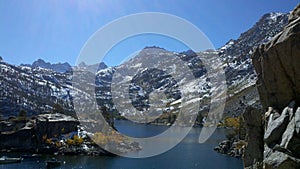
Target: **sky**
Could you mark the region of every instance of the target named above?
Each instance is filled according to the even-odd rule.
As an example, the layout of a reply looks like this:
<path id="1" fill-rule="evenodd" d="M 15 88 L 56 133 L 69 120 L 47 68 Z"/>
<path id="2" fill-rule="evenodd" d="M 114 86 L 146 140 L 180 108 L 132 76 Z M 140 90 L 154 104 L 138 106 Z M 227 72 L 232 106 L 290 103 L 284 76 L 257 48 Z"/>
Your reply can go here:
<path id="1" fill-rule="evenodd" d="M 29 0 L 23 1 L 15 0 L 1 0 L 0 5 L 0 54 L 6 62 L 17 65 L 24 63 L 31 63 L 40 58 L 52 63 L 65 62 L 75 65 L 78 56 L 82 48 L 88 39 L 99 29 L 117 19 L 132 14 L 146 12 L 160 12 L 174 15 L 184 19 L 193 24 L 204 33 L 214 46 L 215 48 L 219 48 L 231 39 L 237 39 L 241 33 L 247 30 L 256 23 L 263 14 L 271 12 L 279 12 L 286 13 L 292 10 L 299 2 L 298 0 L 193 0 L 97 0 L 94 1 L 90 0 Z M 119 64 L 122 60 L 143 47 L 156 45 L 167 49 L 167 50 L 180 52 L 189 48 L 182 43 L 170 38 L 154 35 L 147 35 L 132 37 L 119 43 L 105 56 L 104 60 L 109 66 Z"/>

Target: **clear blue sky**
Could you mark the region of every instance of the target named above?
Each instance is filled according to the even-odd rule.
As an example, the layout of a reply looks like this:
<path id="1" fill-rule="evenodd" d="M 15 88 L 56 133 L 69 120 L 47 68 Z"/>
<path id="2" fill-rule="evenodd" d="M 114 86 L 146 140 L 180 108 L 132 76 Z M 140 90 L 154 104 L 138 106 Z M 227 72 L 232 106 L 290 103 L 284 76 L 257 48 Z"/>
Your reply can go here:
<path id="1" fill-rule="evenodd" d="M 230 39 L 236 39 L 243 32 L 250 28 L 264 14 L 270 12 L 287 12 L 293 9 L 300 2 L 297 0 L 150 0 L 98 0 L 94 1 L 90 0 L 48 0 L 50 1 L 30 0 L 23 1 L 15 0 L 2 0 L 0 3 L 0 55 L 9 63 L 15 64 L 26 63 L 31 63 L 39 58 L 53 63 L 60 62 L 68 62 L 74 65 L 81 48 L 90 36 L 101 27 L 117 18 L 130 14 L 144 12 L 158 12 L 169 13 L 178 16 L 187 20 L 195 25 L 207 35 L 216 48 L 220 47 Z M 107 60 L 108 64 L 112 65 L 117 63 L 134 51 L 121 46 L 118 51 L 114 53 L 114 57 Z M 185 50 L 184 46 L 179 44 L 173 43 L 174 47 L 171 45 L 165 47 L 169 50 Z M 157 45 L 162 45 L 163 40 Z M 156 45 L 154 41 L 153 44 L 147 45 Z M 144 45 L 142 42 L 137 44 Z"/>

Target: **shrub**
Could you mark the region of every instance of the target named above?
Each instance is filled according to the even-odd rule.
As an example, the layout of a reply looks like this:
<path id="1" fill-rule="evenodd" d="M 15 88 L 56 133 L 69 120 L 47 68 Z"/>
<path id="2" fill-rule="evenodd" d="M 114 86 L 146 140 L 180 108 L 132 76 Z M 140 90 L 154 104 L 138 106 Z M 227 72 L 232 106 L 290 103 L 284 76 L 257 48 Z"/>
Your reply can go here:
<path id="1" fill-rule="evenodd" d="M 67 139 L 67 141 L 66 141 L 68 145 L 77 145 L 75 146 L 80 145 L 84 142 L 83 138 L 82 138 L 77 135 L 76 135 L 72 138 L 74 139 Z"/>
<path id="2" fill-rule="evenodd" d="M 46 141 L 46 144 L 51 145 L 53 143 L 51 139 L 46 139 L 45 143 Z"/>
<path id="3" fill-rule="evenodd" d="M 73 139 L 74 140 L 74 144 L 77 145 L 78 145 L 82 144 L 84 140 L 82 139 L 84 138 L 82 138 L 77 135 L 75 135 Z"/>
<path id="4" fill-rule="evenodd" d="M 56 147 L 58 148 L 62 147 L 62 143 L 58 141 L 56 141 L 55 144 Z"/>
<path id="5" fill-rule="evenodd" d="M 224 119 L 224 126 L 228 127 L 232 127 L 238 129 L 240 128 L 240 119 L 238 118 L 232 117 L 228 117 Z"/>
<path id="6" fill-rule="evenodd" d="M 67 144 L 70 145 L 74 145 L 74 140 L 70 139 L 67 139 Z"/>

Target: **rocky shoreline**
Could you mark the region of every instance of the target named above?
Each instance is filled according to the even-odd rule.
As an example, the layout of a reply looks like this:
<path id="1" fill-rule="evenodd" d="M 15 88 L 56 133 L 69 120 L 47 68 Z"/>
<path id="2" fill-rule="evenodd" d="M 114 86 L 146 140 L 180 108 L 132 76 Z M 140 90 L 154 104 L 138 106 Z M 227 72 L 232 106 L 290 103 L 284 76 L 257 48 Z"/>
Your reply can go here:
<path id="1" fill-rule="evenodd" d="M 218 146 L 213 149 L 219 153 L 231 156 L 232 157 L 241 158 L 243 156 L 245 148 L 246 143 L 244 141 L 240 140 L 240 141 L 229 140 L 225 140 L 221 142 L 220 142 Z"/>
<path id="2" fill-rule="evenodd" d="M 115 133 L 102 134 L 100 138 L 94 139 L 94 134 L 86 132 L 83 127 L 79 124 L 78 120 L 70 116 L 58 113 L 54 114 L 42 114 L 29 119 L 22 117 L 14 117 L 0 121 L 0 139 L 1 137 L 0 148 L 0 152 L 28 152 L 42 154 L 69 155 L 88 155 L 99 156 L 103 155 L 110 156 L 114 155 L 101 147 L 105 146 L 95 142 L 101 139 L 107 139 L 115 148 L 116 152 L 123 153 L 140 150 L 141 148 L 138 144 L 128 139 L 118 137 L 117 143 L 108 139 L 116 139 L 111 136 Z M 99 136 L 100 132 L 96 134 Z"/>

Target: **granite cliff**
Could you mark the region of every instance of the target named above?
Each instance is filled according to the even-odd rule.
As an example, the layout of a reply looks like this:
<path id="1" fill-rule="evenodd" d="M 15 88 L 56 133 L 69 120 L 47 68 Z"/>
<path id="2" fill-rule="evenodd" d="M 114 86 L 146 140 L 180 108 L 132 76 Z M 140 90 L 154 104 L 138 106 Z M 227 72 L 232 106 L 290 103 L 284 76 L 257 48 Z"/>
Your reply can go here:
<path id="1" fill-rule="evenodd" d="M 244 115 L 246 120 L 248 131 L 248 146 L 245 153 L 244 162 L 245 168 L 287 169 L 300 168 L 300 110 L 299 106 L 300 100 L 300 72 L 298 68 L 300 67 L 300 3 L 290 14 L 288 24 L 285 28 L 270 41 L 256 48 L 252 56 L 252 61 L 257 74 L 257 81 L 256 83 L 263 108 L 263 110 L 253 109 L 246 111 Z M 257 117 L 262 117 L 262 121 L 256 118 Z M 267 112 L 262 116 L 261 112 Z"/>

